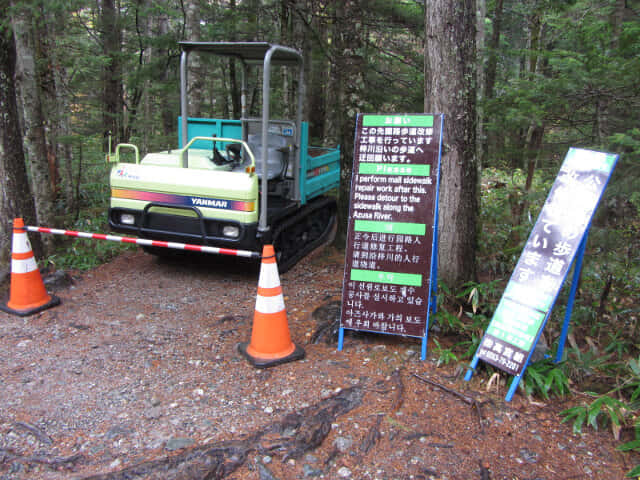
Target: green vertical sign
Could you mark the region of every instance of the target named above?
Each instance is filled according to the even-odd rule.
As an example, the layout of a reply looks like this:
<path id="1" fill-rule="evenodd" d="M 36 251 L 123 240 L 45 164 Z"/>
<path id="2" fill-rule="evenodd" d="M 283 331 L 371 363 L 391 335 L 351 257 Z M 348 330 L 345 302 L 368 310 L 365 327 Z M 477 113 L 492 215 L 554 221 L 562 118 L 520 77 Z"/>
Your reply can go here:
<path id="1" fill-rule="evenodd" d="M 478 358 L 516 376 L 521 373 L 551 310 L 565 279 L 613 169 L 617 157 L 610 154 L 581 149 L 571 148 L 566 157 L 495 312 L 476 354 Z"/>

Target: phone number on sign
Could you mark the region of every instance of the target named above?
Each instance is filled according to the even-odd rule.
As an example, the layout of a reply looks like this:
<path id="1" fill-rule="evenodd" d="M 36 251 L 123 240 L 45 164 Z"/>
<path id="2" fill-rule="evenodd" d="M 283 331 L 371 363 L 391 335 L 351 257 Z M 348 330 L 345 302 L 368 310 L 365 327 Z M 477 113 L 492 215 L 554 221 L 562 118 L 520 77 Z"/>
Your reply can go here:
<path id="1" fill-rule="evenodd" d="M 520 365 L 514 361 L 510 360 L 499 354 L 486 348 L 482 348 L 479 353 L 480 356 L 492 361 L 502 366 L 506 369 L 513 371 L 517 371 Z"/>

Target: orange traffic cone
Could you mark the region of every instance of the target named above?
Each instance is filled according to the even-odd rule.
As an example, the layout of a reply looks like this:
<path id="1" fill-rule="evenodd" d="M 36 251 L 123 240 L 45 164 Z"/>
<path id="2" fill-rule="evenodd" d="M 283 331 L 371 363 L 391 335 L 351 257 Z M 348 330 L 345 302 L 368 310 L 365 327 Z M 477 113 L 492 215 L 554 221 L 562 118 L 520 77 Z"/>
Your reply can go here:
<path id="1" fill-rule="evenodd" d="M 304 358 L 305 352 L 302 348 L 295 345 L 291 340 L 274 249 L 272 245 L 264 245 L 263 250 L 251 339 L 250 344 L 242 343 L 237 346 L 239 350 L 255 367 L 264 368 Z"/>
<path id="2" fill-rule="evenodd" d="M 22 218 L 15 218 L 13 226 L 12 253 L 11 271 L 10 298 L 6 304 L 0 304 L 0 310 L 21 316 L 27 316 L 59 304 L 61 299 L 47 293 L 30 245 Z"/>

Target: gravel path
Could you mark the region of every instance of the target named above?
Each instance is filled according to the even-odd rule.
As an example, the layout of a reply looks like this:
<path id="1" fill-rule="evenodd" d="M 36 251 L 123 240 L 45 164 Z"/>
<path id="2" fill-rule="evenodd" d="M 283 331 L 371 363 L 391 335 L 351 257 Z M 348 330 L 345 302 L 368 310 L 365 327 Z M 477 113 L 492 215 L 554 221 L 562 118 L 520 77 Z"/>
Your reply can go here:
<path id="1" fill-rule="evenodd" d="M 254 369 L 237 351 L 237 343 L 250 340 L 258 268 L 234 259 L 161 260 L 140 251 L 127 251 L 109 264 L 73 277 L 73 284 L 56 289 L 62 305 L 25 319 L 0 313 L 0 479 L 135 478 L 212 478 L 278 480 L 305 478 L 402 479 L 622 479 L 629 466 L 607 431 L 575 436 L 556 414 L 568 405 L 531 403 L 518 395 L 510 404 L 503 403 L 504 391 L 487 392 L 479 374 L 468 384 L 462 381 L 454 365 L 437 368 L 435 360 L 419 360 L 419 340 L 377 335 L 346 335 L 344 352 L 337 352 L 335 341 L 311 343 L 320 327 L 334 321 L 342 283 L 342 256 L 329 248 L 281 275 L 292 339 L 306 350 L 306 359 L 269 369 Z M 479 400 L 480 411 L 458 397 L 420 379 L 419 375 Z M 345 392 L 358 392 L 359 401 L 337 408 Z M 216 454 L 218 470 L 205 470 Z"/>

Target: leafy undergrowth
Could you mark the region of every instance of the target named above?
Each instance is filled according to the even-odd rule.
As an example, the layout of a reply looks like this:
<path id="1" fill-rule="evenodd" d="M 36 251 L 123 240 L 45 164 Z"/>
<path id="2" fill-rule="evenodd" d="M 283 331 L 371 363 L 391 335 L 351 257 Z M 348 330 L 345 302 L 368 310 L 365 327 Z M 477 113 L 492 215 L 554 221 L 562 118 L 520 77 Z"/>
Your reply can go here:
<path id="1" fill-rule="evenodd" d="M 139 248 L 131 244 L 109 241 L 93 240 L 63 236 L 57 240 L 56 252 L 47 258 L 47 263 L 55 269 L 70 270 L 78 270 L 82 271 L 91 269 L 108 262 L 126 250 Z M 83 218 L 78 220 L 66 229 L 91 233 L 109 233 L 109 228 L 107 218 L 107 212 L 106 207 L 103 212 L 95 214 L 93 218 Z"/>

